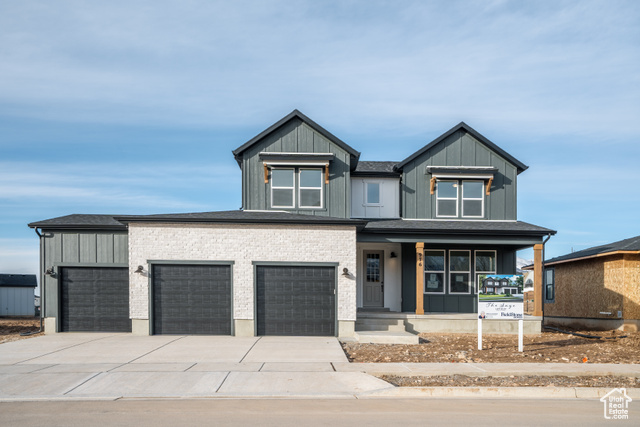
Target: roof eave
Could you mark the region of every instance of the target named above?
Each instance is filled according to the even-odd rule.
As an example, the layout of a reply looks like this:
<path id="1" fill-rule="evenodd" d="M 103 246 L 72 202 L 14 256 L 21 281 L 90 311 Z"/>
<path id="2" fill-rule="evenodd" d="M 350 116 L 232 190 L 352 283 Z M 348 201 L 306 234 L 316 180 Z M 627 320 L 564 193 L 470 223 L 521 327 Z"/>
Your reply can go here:
<path id="1" fill-rule="evenodd" d="M 278 224 L 327 225 L 343 225 L 360 227 L 364 228 L 367 222 L 362 220 L 328 221 L 319 220 L 309 221 L 302 219 L 279 219 L 251 218 L 241 219 L 219 218 L 212 219 L 200 218 L 174 218 L 158 217 L 154 218 L 136 217 L 117 217 L 117 220 L 126 223 L 147 223 L 151 222 L 158 223 L 198 223 L 202 224 L 209 223 L 225 223 L 248 224 L 263 224 L 267 223 Z"/>

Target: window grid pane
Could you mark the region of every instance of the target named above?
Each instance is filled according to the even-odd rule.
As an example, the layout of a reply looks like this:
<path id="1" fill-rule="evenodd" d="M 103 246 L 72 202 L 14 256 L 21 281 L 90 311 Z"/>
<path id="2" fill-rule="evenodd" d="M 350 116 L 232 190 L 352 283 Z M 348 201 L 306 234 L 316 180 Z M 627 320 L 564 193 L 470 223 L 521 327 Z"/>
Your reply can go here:
<path id="1" fill-rule="evenodd" d="M 449 268 L 450 272 L 449 276 L 450 280 L 450 287 L 449 292 L 452 294 L 460 294 L 462 293 L 467 294 L 471 293 L 470 285 L 471 271 L 471 251 L 463 250 L 451 250 L 449 253 Z"/>
<path id="2" fill-rule="evenodd" d="M 367 254 L 366 271 L 367 282 L 380 282 L 380 254 Z"/>
<path id="3" fill-rule="evenodd" d="M 304 208 L 322 208 L 322 202 L 323 178 L 321 169 L 299 169 L 299 207 Z"/>
<path id="4" fill-rule="evenodd" d="M 424 253 L 424 266 L 425 270 L 424 289 L 424 293 L 436 293 L 443 294 L 445 291 L 445 277 L 446 273 L 445 268 L 445 250 L 426 250 Z"/>
<path id="5" fill-rule="evenodd" d="M 295 188 L 294 177 L 295 169 L 271 169 L 271 207 L 282 208 L 293 208 L 295 205 L 294 194 Z"/>

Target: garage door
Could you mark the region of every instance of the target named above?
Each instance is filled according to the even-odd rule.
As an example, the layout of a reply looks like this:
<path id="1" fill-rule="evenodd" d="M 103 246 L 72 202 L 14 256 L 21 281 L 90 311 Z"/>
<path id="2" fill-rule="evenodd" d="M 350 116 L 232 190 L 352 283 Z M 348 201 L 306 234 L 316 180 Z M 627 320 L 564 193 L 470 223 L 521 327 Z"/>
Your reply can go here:
<path id="1" fill-rule="evenodd" d="M 129 281 L 127 268 L 61 268 L 60 315 L 60 331 L 93 332 L 131 332 L 131 321 L 129 317 Z"/>
<path id="2" fill-rule="evenodd" d="M 231 287 L 231 267 L 227 265 L 154 265 L 152 270 L 153 284 L 153 325 L 155 334 L 182 334 L 231 335 L 232 308 Z"/>
<path id="3" fill-rule="evenodd" d="M 335 267 L 298 266 L 256 266 L 257 280 L 257 327 L 258 335 L 319 336 L 336 336 L 335 292 L 336 286 Z"/>

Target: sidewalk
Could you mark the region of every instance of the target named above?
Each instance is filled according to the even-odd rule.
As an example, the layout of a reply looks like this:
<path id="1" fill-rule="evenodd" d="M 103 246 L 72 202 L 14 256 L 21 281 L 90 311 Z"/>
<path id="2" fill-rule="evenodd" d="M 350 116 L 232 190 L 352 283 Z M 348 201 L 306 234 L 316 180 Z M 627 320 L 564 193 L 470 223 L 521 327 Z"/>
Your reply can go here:
<path id="1" fill-rule="evenodd" d="M 406 375 L 457 375 L 485 376 L 534 375 L 604 375 L 640 377 L 640 365 L 523 363 L 513 364 L 349 363 L 336 338 L 304 338 L 268 337 L 256 338 L 173 336 L 138 337 L 127 334 L 59 334 L 0 344 L 0 401 L 116 399 L 128 398 L 367 398 L 412 397 L 468 397 L 599 398 L 611 390 L 542 387 L 500 388 L 467 387 L 397 388 L 373 376 L 383 374 Z M 640 388 L 627 391 L 632 398 L 640 398 Z"/>

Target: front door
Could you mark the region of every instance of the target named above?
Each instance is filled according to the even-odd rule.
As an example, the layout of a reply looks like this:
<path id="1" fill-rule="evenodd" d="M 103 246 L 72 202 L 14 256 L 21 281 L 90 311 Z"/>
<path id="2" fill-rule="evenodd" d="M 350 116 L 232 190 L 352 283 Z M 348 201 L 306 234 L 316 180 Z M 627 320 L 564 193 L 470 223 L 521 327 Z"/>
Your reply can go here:
<path id="1" fill-rule="evenodd" d="M 364 251 L 364 296 L 363 307 L 384 307 L 384 274 L 383 270 L 384 258 L 384 251 Z"/>

